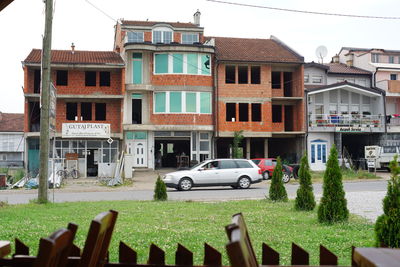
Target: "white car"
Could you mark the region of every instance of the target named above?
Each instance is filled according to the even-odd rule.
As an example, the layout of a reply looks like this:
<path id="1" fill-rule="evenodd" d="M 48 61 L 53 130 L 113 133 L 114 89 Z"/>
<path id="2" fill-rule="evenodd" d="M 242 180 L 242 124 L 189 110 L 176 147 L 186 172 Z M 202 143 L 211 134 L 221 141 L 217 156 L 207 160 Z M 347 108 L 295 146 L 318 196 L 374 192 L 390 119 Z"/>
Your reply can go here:
<path id="1" fill-rule="evenodd" d="M 249 188 L 251 184 L 262 182 L 262 173 L 260 168 L 250 160 L 242 159 L 215 159 L 213 160 L 207 160 L 187 170 L 178 171 L 166 174 L 163 178 L 163 180 L 167 187 L 174 188 L 185 191 L 189 190 L 193 187 L 216 186 L 230 186 L 234 188 L 240 188 L 242 189 Z"/>

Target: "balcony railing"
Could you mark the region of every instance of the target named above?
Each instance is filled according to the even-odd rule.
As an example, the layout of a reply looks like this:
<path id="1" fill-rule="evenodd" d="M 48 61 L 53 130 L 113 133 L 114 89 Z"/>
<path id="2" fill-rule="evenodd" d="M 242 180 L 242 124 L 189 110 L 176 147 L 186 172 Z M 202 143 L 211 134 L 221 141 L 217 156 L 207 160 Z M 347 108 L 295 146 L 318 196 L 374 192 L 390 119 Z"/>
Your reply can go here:
<path id="1" fill-rule="evenodd" d="M 390 115 L 390 118 L 387 118 L 387 125 L 390 126 L 400 126 L 400 117 L 391 117 Z"/>
<path id="2" fill-rule="evenodd" d="M 375 127 L 379 128 L 384 127 L 384 121 L 385 117 L 381 115 L 366 115 L 344 114 L 311 114 L 308 121 L 309 123 L 309 127 L 327 127 L 325 128 L 334 127 Z"/>

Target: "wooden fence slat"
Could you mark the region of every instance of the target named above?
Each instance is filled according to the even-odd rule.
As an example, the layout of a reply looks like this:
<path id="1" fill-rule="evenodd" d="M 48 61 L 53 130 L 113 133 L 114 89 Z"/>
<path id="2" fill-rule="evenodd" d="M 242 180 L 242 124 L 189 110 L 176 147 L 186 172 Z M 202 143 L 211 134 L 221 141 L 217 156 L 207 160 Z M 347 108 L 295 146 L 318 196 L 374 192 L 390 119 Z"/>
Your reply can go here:
<path id="1" fill-rule="evenodd" d="M 204 260 L 203 264 L 206 266 L 221 266 L 222 264 L 222 257 L 221 253 L 206 243 L 204 245 Z"/>
<path id="2" fill-rule="evenodd" d="M 352 246 L 351 249 L 351 266 L 357 266 L 357 264 L 354 260 L 354 254 L 355 246 Z"/>
<path id="3" fill-rule="evenodd" d="M 320 265 L 333 265 L 337 266 L 338 264 L 338 257 L 333 253 L 325 247 L 322 245 L 320 245 Z"/>
<path id="4" fill-rule="evenodd" d="M 279 265 L 280 257 L 279 253 L 268 245 L 264 243 L 262 243 L 262 265 Z"/>
<path id="5" fill-rule="evenodd" d="M 175 257 L 175 264 L 178 265 L 192 266 L 193 264 L 193 253 L 185 247 L 179 243 L 178 242 L 177 252 L 176 250 Z"/>
<path id="6" fill-rule="evenodd" d="M 119 262 L 121 263 L 125 263 L 136 264 L 137 262 L 137 252 L 130 247 L 126 244 L 124 242 L 120 241 L 119 246 Z"/>
<path id="7" fill-rule="evenodd" d="M 29 255 L 29 247 L 22 242 L 22 241 L 17 238 L 15 238 L 15 254 L 13 255 Z"/>
<path id="8" fill-rule="evenodd" d="M 292 249 L 291 264 L 294 265 L 309 265 L 309 253 L 294 243 L 292 243 Z"/>
<path id="9" fill-rule="evenodd" d="M 74 244 L 73 244 L 71 248 L 69 256 L 74 257 L 80 257 L 81 253 L 81 251 L 79 247 Z"/>
<path id="10" fill-rule="evenodd" d="M 147 263 L 149 264 L 160 265 L 165 265 L 165 252 L 157 246 L 156 245 L 152 243 L 150 247 L 150 249 L 148 261 Z"/>

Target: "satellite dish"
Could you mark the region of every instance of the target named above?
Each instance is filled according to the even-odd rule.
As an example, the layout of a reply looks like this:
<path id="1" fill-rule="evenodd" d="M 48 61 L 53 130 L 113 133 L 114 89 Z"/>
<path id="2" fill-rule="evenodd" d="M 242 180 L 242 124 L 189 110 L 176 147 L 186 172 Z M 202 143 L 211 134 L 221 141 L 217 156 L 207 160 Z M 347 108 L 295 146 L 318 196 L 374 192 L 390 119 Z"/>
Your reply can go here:
<path id="1" fill-rule="evenodd" d="M 323 65 L 323 58 L 327 56 L 328 51 L 326 47 L 322 45 L 318 47 L 317 48 L 315 52 L 317 57 L 318 57 L 320 63 L 321 62 Z"/>

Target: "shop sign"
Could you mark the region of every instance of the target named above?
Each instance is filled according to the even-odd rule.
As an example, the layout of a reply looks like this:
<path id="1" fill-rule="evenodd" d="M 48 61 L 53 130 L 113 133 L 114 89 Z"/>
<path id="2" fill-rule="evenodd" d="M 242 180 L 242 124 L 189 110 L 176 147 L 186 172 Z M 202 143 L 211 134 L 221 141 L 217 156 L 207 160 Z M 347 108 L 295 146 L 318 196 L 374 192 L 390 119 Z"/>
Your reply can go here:
<path id="1" fill-rule="evenodd" d="M 63 123 L 62 126 L 62 137 L 65 138 L 110 138 L 110 124 L 100 123 Z"/>
<path id="2" fill-rule="evenodd" d="M 361 127 L 336 127 L 336 132 L 365 132 L 365 128 Z"/>

